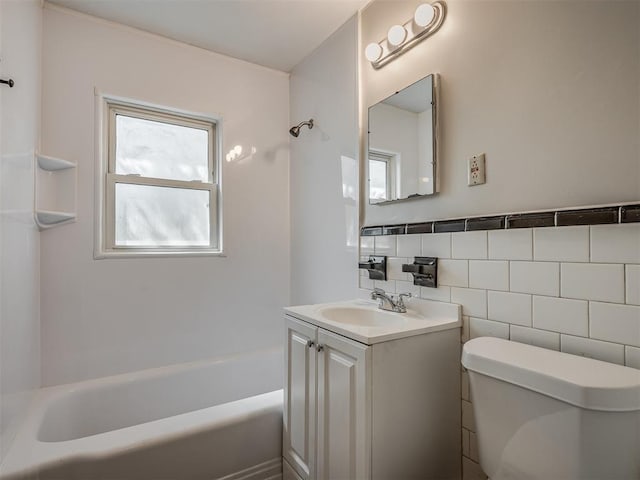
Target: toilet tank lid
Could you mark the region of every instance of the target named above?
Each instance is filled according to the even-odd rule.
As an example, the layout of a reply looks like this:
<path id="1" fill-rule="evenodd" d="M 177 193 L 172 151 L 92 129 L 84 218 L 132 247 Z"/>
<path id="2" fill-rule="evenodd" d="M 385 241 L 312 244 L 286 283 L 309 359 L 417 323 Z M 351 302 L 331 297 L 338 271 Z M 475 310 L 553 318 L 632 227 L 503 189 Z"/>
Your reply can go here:
<path id="1" fill-rule="evenodd" d="M 479 337 L 466 342 L 463 348 L 462 363 L 468 370 L 511 383 L 586 409 L 610 411 L 640 411 L 640 370 L 610 363 L 492 337 Z"/>

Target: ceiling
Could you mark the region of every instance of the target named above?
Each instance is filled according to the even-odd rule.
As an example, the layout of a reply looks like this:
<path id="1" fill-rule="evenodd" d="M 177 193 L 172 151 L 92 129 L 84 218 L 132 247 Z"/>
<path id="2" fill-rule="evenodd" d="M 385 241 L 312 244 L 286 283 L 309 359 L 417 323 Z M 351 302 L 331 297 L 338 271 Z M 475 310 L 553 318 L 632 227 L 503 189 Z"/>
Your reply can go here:
<path id="1" fill-rule="evenodd" d="M 370 0 L 47 0 L 51 3 L 150 32 L 226 55 L 279 70 L 288 72 L 308 55 Z"/>

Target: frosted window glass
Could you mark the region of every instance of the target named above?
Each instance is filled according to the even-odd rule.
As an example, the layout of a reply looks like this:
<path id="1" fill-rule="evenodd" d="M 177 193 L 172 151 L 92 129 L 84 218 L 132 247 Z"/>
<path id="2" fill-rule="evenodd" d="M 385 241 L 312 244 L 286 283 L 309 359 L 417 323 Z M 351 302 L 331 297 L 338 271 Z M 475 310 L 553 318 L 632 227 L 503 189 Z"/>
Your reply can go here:
<path id="1" fill-rule="evenodd" d="M 209 207 L 209 191 L 117 183 L 115 184 L 115 242 L 116 246 L 154 247 L 161 246 L 210 246 Z"/>
<path id="2" fill-rule="evenodd" d="M 370 199 L 381 200 L 385 200 L 389 198 L 388 192 L 387 177 L 388 179 L 387 172 L 388 165 L 386 161 L 369 160 Z"/>
<path id="3" fill-rule="evenodd" d="M 115 157 L 117 174 L 137 174 L 147 177 L 188 181 L 197 180 L 204 182 L 209 182 L 209 163 L 208 158 L 209 132 L 205 130 L 131 117 L 118 114 L 116 118 L 116 148 Z"/>

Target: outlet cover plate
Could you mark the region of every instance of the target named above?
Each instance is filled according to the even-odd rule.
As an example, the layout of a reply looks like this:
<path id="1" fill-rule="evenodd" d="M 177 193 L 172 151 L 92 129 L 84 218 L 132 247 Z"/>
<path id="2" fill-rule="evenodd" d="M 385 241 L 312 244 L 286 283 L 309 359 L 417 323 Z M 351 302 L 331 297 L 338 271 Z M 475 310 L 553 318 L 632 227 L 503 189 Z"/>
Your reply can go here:
<path id="1" fill-rule="evenodd" d="M 472 157 L 468 159 L 468 186 L 473 186 L 480 185 L 486 183 L 485 155 L 486 154 L 480 154 Z"/>

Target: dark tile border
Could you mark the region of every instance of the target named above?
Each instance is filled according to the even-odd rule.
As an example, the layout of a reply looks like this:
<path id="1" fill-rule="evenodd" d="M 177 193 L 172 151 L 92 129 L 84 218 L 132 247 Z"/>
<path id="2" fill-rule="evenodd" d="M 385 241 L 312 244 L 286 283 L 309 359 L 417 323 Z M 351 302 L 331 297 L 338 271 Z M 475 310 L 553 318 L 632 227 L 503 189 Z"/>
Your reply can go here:
<path id="1" fill-rule="evenodd" d="M 515 228 L 551 227 L 555 226 L 555 212 L 551 212 L 547 213 L 529 213 L 510 215 L 506 215 L 506 228 L 512 229 Z"/>
<path id="2" fill-rule="evenodd" d="M 361 236 L 436 233 L 491 230 L 502 229 L 552 227 L 560 226 L 610 224 L 640 222 L 640 202 L 639 204 L 551 211 L 547 212 L 529 212 L 514 214 L 485 217 L 472 217 L 460 219 L 442 220 L 400 225 L 376 226 L 361 227 Z"/>
<path id="3" fill-rule="evenodd" d="M 405 224 L 403 225 L 383 226 L 383 235 L 387 235 L 406 234 L 406 229 L 407 225 Z"/>
<path id="4" fill-rule="evenodd" d="M 433 233 L 433 222 L 428 222 L 424 223 L 408 224 L 407 226 L 407 234 L 429 233 Z"/>
<path id="5" fill-rule="evenodd" d="M 630 205 L 622 206 L 620 215 L 622 223 L 640 222 L 640 204 L 636 205 Z"/>
<path id="6" fill-rule="evenodd" d="M 383 233 L 383 228 L 381 227 L 363 227 L 361 230 L 361 236 L 375 236 L 382 235 Z"/>
<path id="7" fill-rule="evenodd" d="M 438 221 L 434 222 L 433 229 L 433 233 L 459 232 L 465 231 L 466 219 L 458 219 L 460 220 L 442 221 Z"/>
<path id="8" fill-rule="evenodd" d="M 466 231 L 488 230 L 503 229 L 505 228 L 506 218 L 505 216 L 499 216 L 497 217 L 487 217 L 473 218 L 467 219 L 466 224 Z"/>
<path id="9" fill-rule="evenodd" d="M 612 224 L 619 223 L 619 207 L 612 207 L 608 208 L 581 210 L 558 211 L 556 215 L 556 226 L 582 225 L 607 224 Z"/>

